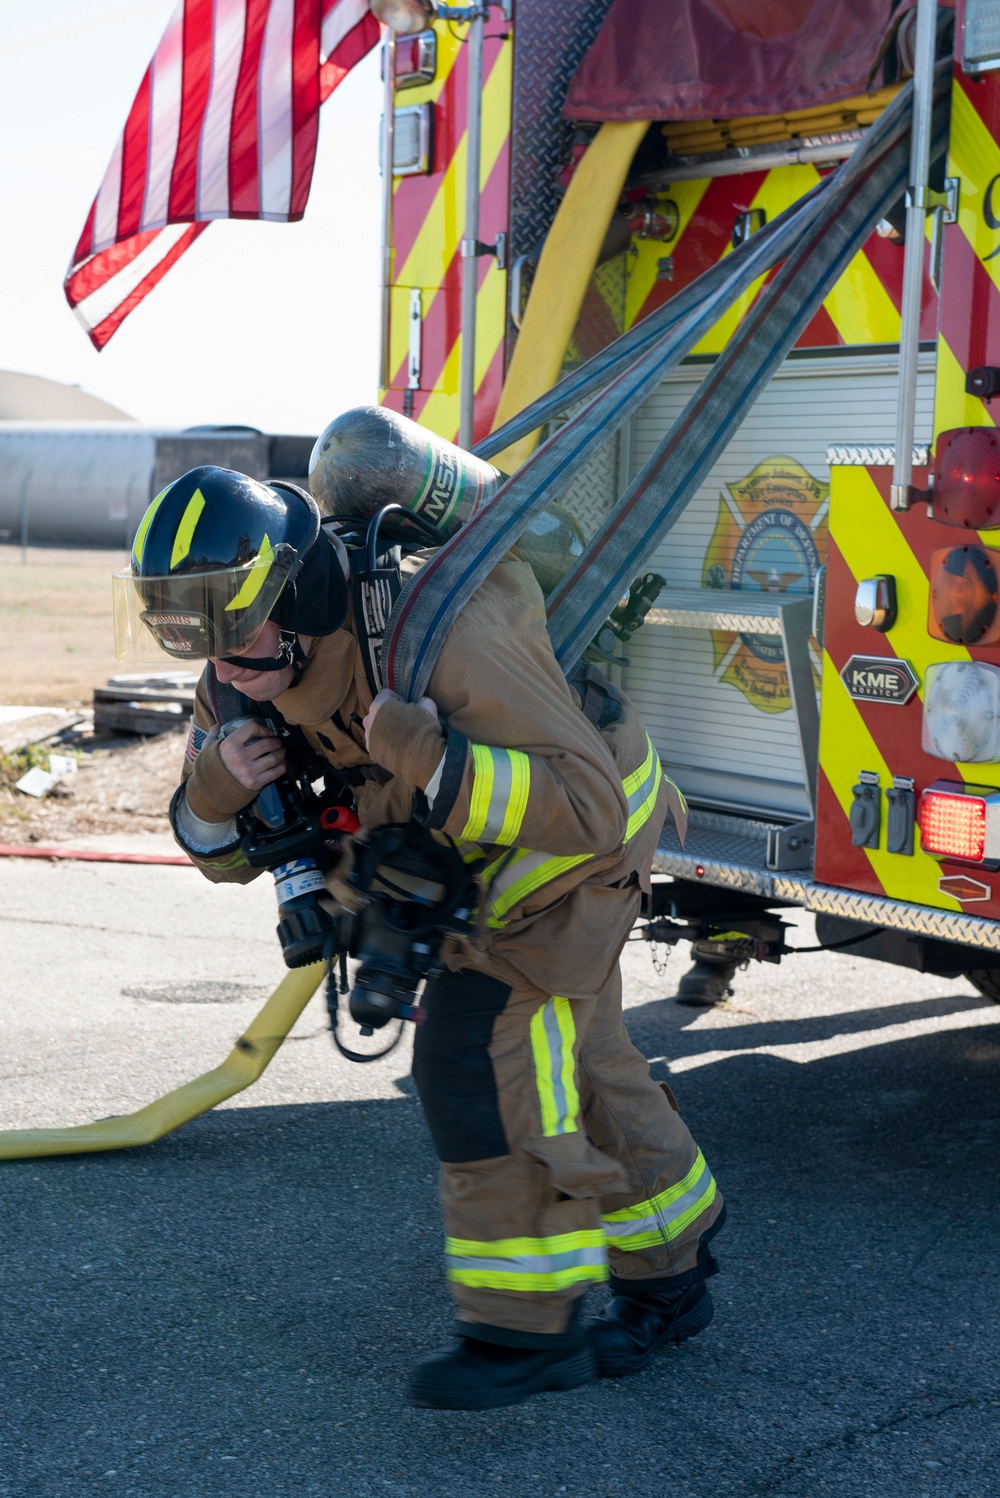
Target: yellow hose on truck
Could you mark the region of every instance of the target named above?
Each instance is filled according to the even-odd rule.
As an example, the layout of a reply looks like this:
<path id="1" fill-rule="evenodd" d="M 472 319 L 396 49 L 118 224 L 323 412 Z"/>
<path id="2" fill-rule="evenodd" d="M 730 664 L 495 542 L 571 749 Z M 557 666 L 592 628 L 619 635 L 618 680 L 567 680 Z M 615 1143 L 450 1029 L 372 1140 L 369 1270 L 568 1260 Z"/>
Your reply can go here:
<path id="1" fill-rule="evenodd" d="M 601 248 L 636 151 L 648 127 L 648 122 L 604 123 L 576 167 L 543 248 L 493 424 L 494 430 L 556 384 Z M 491 459 L 502 470 L 512 474 L 536 448 L 538 431 L 525 436 Z"/>
<path id="2" fill-rule="evenodd" d="M 250 1086 L 262 1075 L 323 979 L 327 964 L 319 962 L 289 972 L 265 1003 L 221 1065 L 189 1081 L 133 1113 L 78 1126 L 0 1131 L 0 1159 L 17 1159 L 128 1148 L 149 1144 Z"/>

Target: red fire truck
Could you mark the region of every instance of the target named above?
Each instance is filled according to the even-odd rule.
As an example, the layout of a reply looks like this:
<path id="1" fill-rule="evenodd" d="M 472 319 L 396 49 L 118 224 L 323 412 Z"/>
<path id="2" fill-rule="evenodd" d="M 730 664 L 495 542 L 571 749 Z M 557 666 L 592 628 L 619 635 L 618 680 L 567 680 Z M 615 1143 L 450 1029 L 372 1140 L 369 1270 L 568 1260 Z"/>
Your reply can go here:
<path id="1" fill-rule="evenodd" d="M 957 13 L 924 0 L 784 7 L 700 0 L 530 0 L 465 9 L 418 0 L 376 0 L 372 7 L 387 23 L 383 403 L 467 446 L 667 301 L 802 197 L 856 149 L 912 75 L 915 136 L 934 64 L 953 51 L 948 151 L 886 216 L 846 268 L 647 567 L 665 579 L 653 609 L 614 667 L 691 807 L 686 843 L 664 833 L 652 909 L 659 935 L 728 939 L 733 956 L 779 957 L 783 907 L 815 912 L 820 942 L 941 976 L 965 974 L 980 991 L 1000 1000 L 1000 447 L 992 398 L 1000 389 L 1000 6 L 992 0 L 959 0 Z M 680 412 L 761 293 L 755 283 L 669 375 L 560 499 L 591 534 Z M 533 443 L 496 458 L 510 472 Z M 571 191 L 590 161 L 587 194 Z"/>

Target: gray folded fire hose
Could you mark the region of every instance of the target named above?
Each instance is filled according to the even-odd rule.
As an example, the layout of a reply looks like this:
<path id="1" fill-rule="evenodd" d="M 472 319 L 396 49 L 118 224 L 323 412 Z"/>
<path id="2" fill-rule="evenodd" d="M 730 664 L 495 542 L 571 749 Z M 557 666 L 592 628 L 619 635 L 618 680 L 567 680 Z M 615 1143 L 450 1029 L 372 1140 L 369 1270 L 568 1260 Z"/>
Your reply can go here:
<path id="1" fill-rule="evenodd" d="M 758 235 L 477 447 L 481 455 L 498 450 L 601 383 L 605 388 L 534 453 L 494 497 L 405 585 L 391 614 L 382 657 L 386 683 L 410 701 L 423 696 L 440 648 L 457 613 L 531 521 L 566 487 L 571 479 L 754 279 L 783 258 L 785 263 L 755 303 L 685 409 L 547 602 L 550 633 L 559 663 L 570 674 L 596 630 L 699 487 L 770 378 L 886 210 L 901 196 L 908 182 L 911 86 L 906 84 L 837 173 Z M 936 71 L 932 158 L 944 148 L 950 94 L 950 67 L 944 62 Z"/>

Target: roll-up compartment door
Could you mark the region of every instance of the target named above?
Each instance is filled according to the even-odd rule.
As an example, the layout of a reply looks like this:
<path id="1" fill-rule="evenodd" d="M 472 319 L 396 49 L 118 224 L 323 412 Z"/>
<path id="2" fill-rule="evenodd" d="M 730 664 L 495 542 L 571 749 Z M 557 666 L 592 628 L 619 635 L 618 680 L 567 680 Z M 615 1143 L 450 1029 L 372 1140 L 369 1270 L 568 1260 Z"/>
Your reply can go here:
<path id="1" fill-rule="evenodd" d="M 896 415 L 896 355 L 852 353 L 790 358 L 772 380 L 690 504 L 646 566 L 666 577 L 665 598 L 671 589 L 714 588 L 792 595 L 813 592 L 817 570 L 825 559 L 829 472 L 826 449 L 833 444 L 884 445 L 893 443 Z M 646 624 L 628 645 L 625 686 L 645 721 L 665 766 L 695 803 L 797 816 L 809 814 L 780 638 Z M 696 389 L 706 368 L 691 365 L 673 372 L 636 415 L 630 432 L 630 471 L 637 473 Z M 932 428 L 933 355 L 921 358 L 915 441 L 928 443 Z"/>

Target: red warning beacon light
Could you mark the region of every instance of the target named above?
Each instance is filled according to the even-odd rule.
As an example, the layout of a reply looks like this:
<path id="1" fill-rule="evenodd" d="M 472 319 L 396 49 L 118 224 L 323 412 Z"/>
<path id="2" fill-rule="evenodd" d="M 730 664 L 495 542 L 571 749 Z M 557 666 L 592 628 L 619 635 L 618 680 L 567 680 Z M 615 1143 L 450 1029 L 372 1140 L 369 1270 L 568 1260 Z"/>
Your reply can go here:
<path id="1" fill-rule="evenodd" d="M 1000 430 L 992 427 L 964 427 L 940 433 L 936 445 L 933 496 L 934 518 L 954 526 L 976 530 L 1000 527 Z"/>

